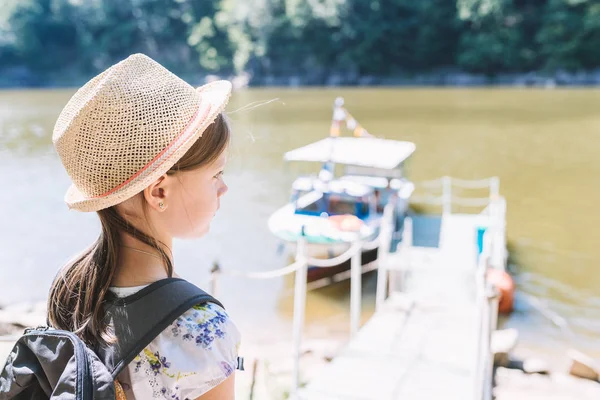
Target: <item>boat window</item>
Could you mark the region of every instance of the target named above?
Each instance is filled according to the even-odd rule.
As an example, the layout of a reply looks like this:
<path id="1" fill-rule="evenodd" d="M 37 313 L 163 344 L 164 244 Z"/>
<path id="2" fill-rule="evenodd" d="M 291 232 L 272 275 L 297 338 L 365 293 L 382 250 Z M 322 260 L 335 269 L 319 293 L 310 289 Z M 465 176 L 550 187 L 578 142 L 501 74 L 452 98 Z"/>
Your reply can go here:
<path id="1" fill-rule="evenodd" d="M 356 215 L 359 217 L 363 217 L 367 215 L 369 211 L 369 206 L 367 200 L 363 201 L 356 199 L 347 198 L 343 198 L 339 196 L 331 196 L 329 203 L 329 215 L 340 215 L 347 214 Z"/>
<path id="2" fill-rule="evenodd" d="M 297 204 L 296 213 L 298 214 L 317 215 L 325 211 L 324 201 L 325 201 L 322 196 L 315 201 L 312 202 L 308 204 L 303 207 L 298 207 L 298 205 Z"/>
<path id="3" fill-rule="evenodd" d="M 318 212 L 320 210 L 319 203 L 318 201 L 316 202 L 311 203 L 305 207 L 301 208 L 302 211 L 314 212 Z"/>
<path id="4" fill-rule="evenodd" d="M 331 199 L 329 207 L 329 215 L 355 214 L 356 210 L 355 207 L 355 203 L 345 200 L 335 200 Z"/>

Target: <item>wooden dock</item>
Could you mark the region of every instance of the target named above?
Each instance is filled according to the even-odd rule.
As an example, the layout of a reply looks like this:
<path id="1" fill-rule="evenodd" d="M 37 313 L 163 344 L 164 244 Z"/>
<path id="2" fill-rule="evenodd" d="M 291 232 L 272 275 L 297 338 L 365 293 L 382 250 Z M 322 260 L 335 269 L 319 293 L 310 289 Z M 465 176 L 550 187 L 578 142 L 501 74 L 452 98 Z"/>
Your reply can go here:
<path id="1" fill-rule="evenodd" d="M 438 247 L 403 247 L 396 253 L 390 254 L 385 261 L 390 268 L 402 270 L 393 283 L 400 291 L 392 292 L 385 302 L 327 367 L 299 393 L 298 398 L 307 400 L 336 399 L 361 400 L 374 399 L 431 400 L 435 399 L 480 400 L 484 389 L 481 383 L 480 340 L 481 315 L 477 298 L 477 226 L 482 222 L 481 215 L 448 214 L 442 218 Z"/>

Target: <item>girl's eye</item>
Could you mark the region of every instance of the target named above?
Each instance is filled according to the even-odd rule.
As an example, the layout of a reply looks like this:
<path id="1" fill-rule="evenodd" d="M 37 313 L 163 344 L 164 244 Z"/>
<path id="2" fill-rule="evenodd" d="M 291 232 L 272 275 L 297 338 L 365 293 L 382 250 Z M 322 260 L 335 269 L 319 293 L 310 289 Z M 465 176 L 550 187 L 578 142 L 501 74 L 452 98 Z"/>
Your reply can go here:
<path id="1" fill-rule="evenodd" d="M 221 171 L 215 175 L 214 178 L 217 179 L 221 178 L 223 176 L 224 172 L 225 171 Z"/>

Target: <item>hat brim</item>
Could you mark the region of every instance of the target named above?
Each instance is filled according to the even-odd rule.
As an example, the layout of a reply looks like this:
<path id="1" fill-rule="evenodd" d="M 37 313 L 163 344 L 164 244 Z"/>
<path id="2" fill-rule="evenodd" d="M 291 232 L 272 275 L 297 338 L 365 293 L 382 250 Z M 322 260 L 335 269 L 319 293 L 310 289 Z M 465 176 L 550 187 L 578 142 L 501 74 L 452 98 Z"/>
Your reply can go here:
<path id="1" fill-rule="evenodd" d="M 166 149 L 141 171 L 129 179 L 125 183 L 114 189 L 105 195 L 96 197 L 88 197 L 72 184 L 67 191 L 64 199 L 70 209 L 87 212 L 98 211 L 118 204 L 136 195 L 169 170 L 190 148 L 202 135 L 208 126 L 212 124 L 218 115 L 226 108 L 233 87 L 229 81 L 219 80 L 204 85 L 196 89 L 201 98 L 200 107 L 194 118 L 184 132 Z"/>

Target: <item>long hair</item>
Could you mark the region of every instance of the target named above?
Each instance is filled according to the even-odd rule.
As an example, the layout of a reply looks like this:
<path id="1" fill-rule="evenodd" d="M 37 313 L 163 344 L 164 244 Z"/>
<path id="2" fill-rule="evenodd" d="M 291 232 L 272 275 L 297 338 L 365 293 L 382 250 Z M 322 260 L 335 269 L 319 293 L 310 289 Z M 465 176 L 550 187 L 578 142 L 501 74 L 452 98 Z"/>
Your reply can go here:
<path id="1" fill-rule="evenodd" d="M 118 213 L 115 206 L 97 211 L 101 224 L 101 231 L 97 240 L 81 254 L 65 265 L 51 286 L 48 302 L 48 320 L 53 327 L 74 332 L 85 342 L 90 345 L 101 345 L 112 342 L 114 339 L 107 325 L 105 315 L 105 300 L 112 282 L 116 274 L 121 245 L 121 235 L 125 233 L 152 247 L 159 253 L 169 277 L 173 276 L 173 264 L 167 248 L 148 233 L 137 228 Z M 184 171 L 194 170 L 214 162 L 227 147 L 230 139 L 230 130 L 226 117 L 220 113 L 215 121 L 167 173 L 171 175 Z M 146 202 L 142 211 L 147 215 Z"/>

